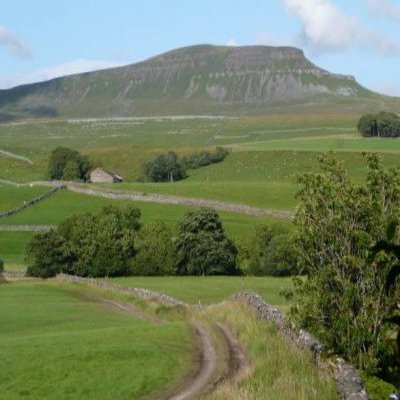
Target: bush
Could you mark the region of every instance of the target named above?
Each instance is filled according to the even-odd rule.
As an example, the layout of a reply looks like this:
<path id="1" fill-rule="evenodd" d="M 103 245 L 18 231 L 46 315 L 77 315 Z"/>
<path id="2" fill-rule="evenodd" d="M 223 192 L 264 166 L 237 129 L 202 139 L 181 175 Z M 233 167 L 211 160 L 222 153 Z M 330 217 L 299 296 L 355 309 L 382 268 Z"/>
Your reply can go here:
<path id="1" fill-rule="evenodd" d="M 368 395 L 370 396 L 370 400 L 376 400 L 389 399 L 389 395 L 395 392 L 396 388 L 392 385 L 375 376 L 370 376 L 366 373 L 362 373 L 361 375 L 366 387 Z"/>
<path id="2" fill-rule="evenodd" d="M 145 275 L 149 276 L 164 275 L 171 275 L 175 273 L 176 257 L 175 250 L 172 238 L 172 231 L 164 222 L 156 222 L 143 227 L 138 236 L 137 241 L 137 250 L 138 250 L 133 263 L 132 273 L 135 275 Z"/>
<path id="3" fill-rule="evenodd" d="M 183 157 L 183 163 L 187 169 L 195 169 L 212 164 L 213 163 L 218 163 L 223 161 L 228 153 L 224 148 L 220 147 L 216 147 L 215 153 L 211 153 L 207 151 L 197 152 L 193 153 L 189 156 Z"/>
<path id="4" fill-rule="evenodd" d="M 82 156 L 77 151 L 64 147 L 58 147 L 52 151 L 48 166 L 48 172 L 50 179 L 61 180 L 61 179 L 70 180 L 87 180 L 89 172 L 91 168 L 91 164 L 87 156 Z"/>
<path id="5" fill-rule="evenodd" d="M 3 274 L 4 272 L 4 262 L 1 258 L 0 260 L 0 274 Z"/>
<path id="6" fill-rule="evenodd" d="M 274 225 L 263 225 L 257 227 L 249 248 L 249 256 L 248 273 L 255 275 L 285 276 L 294 275 L 299 273 L 297 258 L 295 253 L 294 238 L 292 234 L 286 229 L 282 227 Z"/>
<path id="7" fill-rule="evenodd" d="M 237 250 L 233 242 L 227 238 L 223 229 L 221 220 L 216 212 L 210 209 L 198 209 L 200 210 L 188 212 L 178 227 L 178 234 L 175 242 L 175 246 L 177 254 L 177 270 L 179 274 L 188 275 L 214 275 L 239 274 L 236 264 Z"/>

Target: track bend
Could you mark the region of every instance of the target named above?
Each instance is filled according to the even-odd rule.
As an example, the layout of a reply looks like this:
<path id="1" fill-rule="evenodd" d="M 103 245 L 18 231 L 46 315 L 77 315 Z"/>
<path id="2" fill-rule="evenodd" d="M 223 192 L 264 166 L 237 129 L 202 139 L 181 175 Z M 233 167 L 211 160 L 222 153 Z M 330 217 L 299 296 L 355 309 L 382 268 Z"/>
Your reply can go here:
<path id="1" fill-rule="evenodd" d="M 186 400 L 198 398 L 202 395 L 207 394 L 212 392 L 221 384 L 237 377 L 239 372 L 248 366 L 248 360 L 242 348 L 239 343 L 228 328 L 217 322 L 213 327 L 214 331 L 219 337 L 222 343 L 220 354 L 217 351 L 210 330 L 200 325 L 195 326 L 198 354 L 195 361 L 196 367 L 192 373 L 188 375 L 178 389 L 176 389 L 173 395 L 164 396 L 163 399 L 168 400 Z"/>

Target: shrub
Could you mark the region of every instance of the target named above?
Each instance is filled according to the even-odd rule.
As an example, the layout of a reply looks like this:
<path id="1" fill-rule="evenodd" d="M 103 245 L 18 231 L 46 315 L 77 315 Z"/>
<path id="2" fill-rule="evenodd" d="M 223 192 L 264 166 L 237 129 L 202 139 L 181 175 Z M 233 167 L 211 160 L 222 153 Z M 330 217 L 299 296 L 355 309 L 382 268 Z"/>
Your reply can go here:
<path id="1" fill-rule="evenodd" d="M 186 214 L 183 220 L 178 227 L 178 232 L 175 244 L 177 255 L 177 259 L 178 273 L 185 275 L 213 275 L 236 274 L 239 272 L 236 265 L 237 250 L 233 242 L 227 238 L 223 229 L 221 220 L 216 212 L 210 209 L 200 209 Z"/>
<path id="2" fill-rule="evenodd" d="M 197 152 L 193 153 L 189 156 L 184 157 L 183 160 L 184 165 L 189 169 L 195 169 L 212 164 L 213 163 L 218 163 L 223 161 L 228 153 L 227 150 L 221 147 L 216 147 L 215 153 L 211 153 L 207 151 Z"/>

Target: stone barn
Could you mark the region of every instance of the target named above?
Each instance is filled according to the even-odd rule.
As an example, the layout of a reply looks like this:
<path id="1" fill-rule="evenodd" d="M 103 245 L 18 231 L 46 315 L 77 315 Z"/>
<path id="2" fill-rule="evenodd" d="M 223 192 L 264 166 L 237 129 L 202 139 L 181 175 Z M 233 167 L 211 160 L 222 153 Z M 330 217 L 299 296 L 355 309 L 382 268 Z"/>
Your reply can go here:
<path id="1" fill-rule="evenodd" d="M 95 168 L 90 174 L 90 181 L 93 183 L 107 183 L 122 182 L 123 178 L 120 176 L 113 173 L 109 171 L 107 171 L 101 168 Z"/>

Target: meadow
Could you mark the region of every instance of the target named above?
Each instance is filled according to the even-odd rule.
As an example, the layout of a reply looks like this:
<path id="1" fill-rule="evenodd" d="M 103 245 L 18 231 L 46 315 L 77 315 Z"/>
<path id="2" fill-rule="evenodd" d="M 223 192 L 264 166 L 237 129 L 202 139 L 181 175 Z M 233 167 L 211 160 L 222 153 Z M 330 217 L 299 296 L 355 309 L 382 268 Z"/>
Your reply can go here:
<path id="1" fill-rule="evenodd" d="M 0 334 L 0 351 L 2 355 L 2 367 L 0 371 L 0 390 L 2 398 L 10 400 L 25 398 L 30 399 L 84 399 L 137 398 L 151 395 L 180 380 L 190 364 L 193 342 L 187 326 L 183 321 L 172 321 L 162 324 L 156 324 L 135 318 L 97 299 L 87 289 L 59 283 L 46 283 L 15 282 L 0 285 L 0 312 L 2 316 L 2 328 Z"/>
<path id="2" fill-rule="evenodd" d="M 400 151 L 400 141 L 393 139 L 366 139 L 359 136 L 355 129 L 358 114 L 298 114 L 292 113 L 257 117 L 196 119 L 184 118 L 167 118 L 112 120 L 33 120 L 15 124 L 0 124 L 0 131 L 3 150 L 27 157 L 33 161 L 33 165 L 0 154 L 0 178 L 24 182 L 46 179 L 47 164 L 50 152 L 57 146 L 68 146 L 90 156 L 95 163 L 120 174 L 126 179 L 122 184 L 101 184 L 103 188 L 124 191 L 138 191 L 144 193 L 157 193 L 222 201 L 278 210 L 295 210 L 296 204 L 295 194 L 299 188 L 295 180 L 299 174 L 317 170 L 317 156 L 327 151 L 333 151 L 336 157 L 344 163 L 351 178 L 358 182 L 364 181 L 367 171 L 361 151 L 379 151 L 386 166 L 399 166 L 398 155 Z M 183 155 L 206 148 L 211 148 L 221 144 L 232 151 L 223 162 L 195 170 L 188 170 L 188 179 L 173 183 L 142 183 L 134 181 L 140 176 L 142 163 L 156 155 L 172 149 Z M 89 211 L 96 212 L 108 203 L 123 207 L 127 201 L 114 201 L 63 191 L 15 216 L 0 220 L 0 224 L 37 224 L 55 225 L 72 215 Z M 256 224 L 266 222 L 290 225 L 290 221 L 263 219 L 232 213 L 220 213 L 229 236 L 246 240 L 250 237 Z M 161 219 L 174 227 L 188 209 L 184 206 L 137 203 L 142 212 L 142 221 L 146 223 Z M 28 235 L 0 233 L 0 254 L 11 266 L 21 262 L 23 255 L 17 253 L 23 250 Z M 45 188 L 1 186 L 0 191 L 0 211 L 8 209 L 40 193 Z"/>
<path id="3" fill-rule="evenodd" d="M 6 270 L 25 270 L 25 264 L 24 260 L 26 247 L 33 235 L 33 232 L 4 232 L 0 231 L 0 258 L 4 261 Z"/>
<path id="4" fill-rule="evenodd" d="M 0 179 L 24 182 L 47 179 L 47 165 L 50 153 L 56 146 L 67 146 L 86 154 L 98 165 L 122 175 L 126 180 L 120 185 L 101 184 L 100 188 L 147 193 L 158 193 L 216 200 L 273 209 L 294 211 L 296 207 L 297 175 L 317 170 L 317 156 L 330 150 L 347 167 L 350 177 L 359 183 L 365 180 L 367 171 L 361 152 L 378 151 L 386 166 L 399 167 L 400 140 L 361 139 L 354 128 L 359 115 L 351 111 L 346 114 L 329 113 L 284 113 L 259 117 L 184 119 L 146 119 L 66 121 L 56 120 L 35 120 L 12 124 L 0 124 L 1 149 L 28 158 L 33 164 L 0 154 Z M 194 342 L 183 316 L 169 318 L 166 324 L 155 325 L 126 315 L 93 297 L 93 292 L 78 286 L 52 282 L 16 282 L 0 285 L 0 311 L 4 317 L 0 339 L 0 351 L 4 360 L 4 368 L 0 368 L 0 392 L 8 398 L 51 399 L 96 398 L 140 398 L 159 392 L 171 382 L 176 382 L 188 366 Z M 246 310 L 225 303 L 206 309 L 204 316 L 195 315 L 210 324 L 220 319 L 229 325 L 246 347 L 253 362 L 252 374 L 232 387 L 224 387 L 209 398 L 258 398 L 268 391 L 270 398 L 336 398 L 332 384 L 327 377 L 317 375 L 309 356 L 285 345 L 272 327 L 267 327 Z M 260 293 L 265 300 L 285 311 L 290 305 L 280 293 L 292 287 L 291 278 L 248 277 L 130 277 L 111 280 L 122 285 L 140 287 L 166 293 L 190 304 L 208 305 L 220 302 L 239 291 L 250 290 Z M 126 206 L 128 201 L 104 199 L 62 190 L 51 197 L 22 211 L 17 215 L 0 220 L 0 225 L 57 225 L 70 216 L 86 212 L 96 212 L 106 205 Z M 157 155 L 174 149 L 180 156 L 222 145 L 232 151 L 222 163 L 188 171 L 188 179 L 175 183 L 139 183 L 142 164 Z M 272 223 L 292 227 L 292 221 L 253 217 L 236 213 L 220 212 L 227 235 L 239 242 L 249 241 L 257 224 Z M 33 232 L 0 232 L 0 257 L 5 261 L 6 269 L 23 269 L 25 248 Z M 174 228 L 189 208 L 185 206 L 137 202 L 144 224 L 161 219 Z M 0 212 L 12 208 L 46 190 L 41 187 L 15 187 L 3 184 L 0 188 Z"/>
<path id="5" fill-rule="evenodd" d="M 18 187 L 7 185 L 0 185 L 0 213 L 22 205 L 26 201 L 38 196 L 43 193 L 49 190 L 49 188 L 37 186 L 31 187 Z"/>

